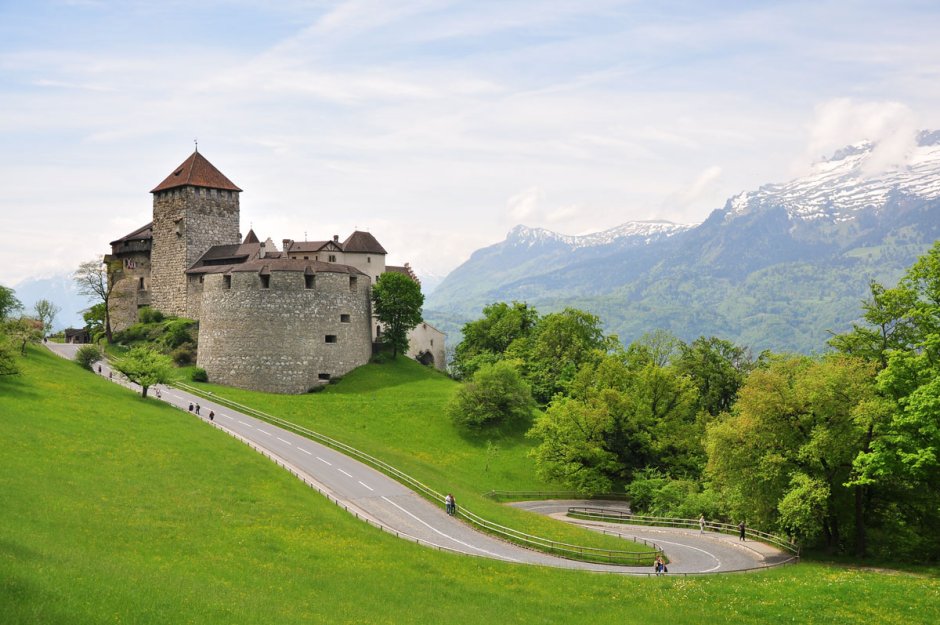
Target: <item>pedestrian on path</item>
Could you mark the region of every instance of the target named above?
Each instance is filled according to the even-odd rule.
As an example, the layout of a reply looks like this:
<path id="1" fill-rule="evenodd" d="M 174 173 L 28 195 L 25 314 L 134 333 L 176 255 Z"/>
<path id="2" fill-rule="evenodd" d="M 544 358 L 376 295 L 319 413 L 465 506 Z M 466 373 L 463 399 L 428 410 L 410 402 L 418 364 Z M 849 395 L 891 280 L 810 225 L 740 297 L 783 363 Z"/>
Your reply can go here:
<path id="1" fill-rule="evenodd" d="M 192 402 L 190 402 L 188 408 L 189 412 L 193 412 L 194 410 L 194 406 Z"/>
<path id="2" fill-rule="evenodd" d="M 98 364 L 97 370 L 98 374 L 101 374 L 102 372 L 102 368 L 101 364 Z"/>
<path id="3" fill-rule="evenodd" d="M 700 517 L 699 521 L 700 529 L 700 534 L 704 534 L 705 527 L 706 523 L 703 513 Z"/>
<path id="4" fill-rule="evenodd" d="M 162 395 L 161 391 L 159 387 L 156 387 L 155 390 L 155 394 L 158 399 L 162 399 Z"/>
<path id="5" fill-rule="evenodd" d="M 200 404 L 197 403 L 195 406 L 195 413 L 196 415 L 200 415 Z"/>
<path id="6" fill-rule="evenodd" d="M 109 380 L 113 380 L 113 372 L 111 371 L 109 371 Z"/>
<path id="7" fill-rule="evenodd" d="M 739 541 L 746 541 L 746 525 L 743 520 L 738 524 L 739 534 Z"/>
<path id="8" fill-rule="evenodd" d="M 209 418 L 210 421 L 214 421 L 214 411 L 210 409 Z"/>
<path id="9" fill-rule="evenodd" d="M 448 493 L 445 498 L 445 508 L 448 515 L 454 516 L 456 512 L 456 505 L 455 500 L 452 494 Z"/>
<path id="10" fill-rule="evenodd" d="M 654 565 L 654 571 L 657 576 L 660 576 L 666 573 L 668 570 L 662 557 L 658 555 L 656 558 Z"/>

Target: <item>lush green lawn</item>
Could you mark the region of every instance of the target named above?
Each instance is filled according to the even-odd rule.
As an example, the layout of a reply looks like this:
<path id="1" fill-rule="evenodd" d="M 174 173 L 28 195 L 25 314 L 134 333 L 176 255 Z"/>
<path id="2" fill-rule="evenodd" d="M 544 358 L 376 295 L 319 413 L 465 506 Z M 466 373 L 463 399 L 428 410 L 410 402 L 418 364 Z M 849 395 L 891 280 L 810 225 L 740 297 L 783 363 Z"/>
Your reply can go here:
<path id="1" fill-rule="evenodd" d="M 801 623 L 930 623 L 940 621 L 940 581 L 936 577 L 882 573 L 811 564 L 755 574 L 692 578 L 634 578 L 509 564 L 442 553 L 400 541 L 354 519 L 256 453 L 185 413 L 138 397 L 35 348 L 23 364 L 24 375 L 0 379 L 0 623 L 446 623 L 591 623 L 605 622 L 738 623 L 793 621 Z"/>
<path id="2" fill-rule="evenodd" d="M 452 492 L 459 504 L 488 519 L 522 531 L 562 542 L 627 551 L 648 551 L 649 547 L 554 521 L 536 514 L 501 505 L 483 496 L 489 490 L 564 490 L 563 486 L 542 481 L 535 476 L 534 461 L 527 455 L 536 442 L 525 437 L 526 427 L 471 436 L 460 433 L 444 414 L 444 408 L 457 387 L 457 383 L 436 371 L 404 357 L 386 364 L 371 364 L 361 367 L 321 392 L 301 395 L 281 395 L 255 392 L 209 384 L 193 384 L 195 386 L 304 426 L 353 446 L 394 466 L 439 492 Z"/>

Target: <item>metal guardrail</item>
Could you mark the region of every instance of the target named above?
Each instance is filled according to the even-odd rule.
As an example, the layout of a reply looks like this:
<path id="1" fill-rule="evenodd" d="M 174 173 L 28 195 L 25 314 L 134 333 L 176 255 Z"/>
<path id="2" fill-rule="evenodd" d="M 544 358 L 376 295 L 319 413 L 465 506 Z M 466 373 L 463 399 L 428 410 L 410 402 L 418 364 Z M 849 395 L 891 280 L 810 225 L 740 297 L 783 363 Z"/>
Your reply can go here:
<path id="1" fill-rule="evenodd" d="M 488 520 L 460 506 L 455 514 L 484 531 L 521 546 L 569 559 L 588 562 L 630 566 L 646 566 L 652 563 L 652 559 L 663 553 L 661 548 L 650 541 L 610 532 L 608 534 L 646 544 L 653 550 L 638 552 L 614 550 L 570 544 L 529 534 Z M 265 421 L 295 432 L 357 459 L 406 485 L 436 504 L 443 507 L 444 496 L 416 479 L 383 461 L 342 442 L 305 427 L 226 398 L 182 382 L 175 382 L 174 386 L 194 394 L 228 406 Z"/>
<path id="2" fill-rule="evenodd" d="M 669 527 L 685 527 L 693 529 L 700 529 L 699 521 L 694 519 L 637 515 L 610 509 L 585 506 L 568 507 L 567 515 L 577 518 L 638 525 Z M 773 545 L 797 557 L 800 555 L 800 546 L 784 537 L 757 530 L 746 528 L 745 535 L 757 541 Z M 739 532 L 738 526 L 733 524 L 718 522 L 706 522 L 705 527 L 706 531 L 718 532 L 737 536 Z"/>
<path id="3" fill-rule="evenodd" d="M 590 495 L 585 495 L 576 491 L 507 491 L 491 490 L 484 495 L 484 497 L 498 501 L 515 501 L 538 500 L 561 499 L 598 500 L 607 500 L 628 502 L 629 500 L 625 493 L 609 493 Z"/>

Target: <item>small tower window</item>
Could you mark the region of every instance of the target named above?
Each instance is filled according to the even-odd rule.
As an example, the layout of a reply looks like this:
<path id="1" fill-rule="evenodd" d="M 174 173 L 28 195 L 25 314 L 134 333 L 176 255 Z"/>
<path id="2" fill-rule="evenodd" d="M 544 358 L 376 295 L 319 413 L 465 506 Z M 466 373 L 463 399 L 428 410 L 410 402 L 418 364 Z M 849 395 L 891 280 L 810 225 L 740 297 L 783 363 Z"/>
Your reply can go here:
<path id="1" fill-rule="evenodd" d="M 335 335 L 326 335 L 325 338 L 325 343 L 328 343 L 333 344 L 337 343 L 337 336 Z"/>
<path id="2" fill-rule="evenodd" d="M 270 287 L 270 275 L 260 275 L 261 288 L 264 289 L 269 289 Z"/>
<path id="3" fill-rule="evenodd" d="M 351 319 L 349 314 L 341 314 L 340 317 L 340 321 L 343 323 L 349 323 Z"/>
<path id="4" fill-rule="evenodd" d="M 226 289 L 230 289 L 231 287 L 232 282 L 231 277 L 230 275 L 226 275 L 224 276 L 223 277 L 223 288 Z"/>
<path id="5" fill-rule="evenodd" d="M 371 263 L 371 257 L 367 257 L 367 263 Z"/>
<path id="6" fill-rule="evenodd" d="M 336 257 L 334 254 L 330 254 L 328 257 L 328 262 L 335 263 L 336 261 Z"/>
<path id="7" fill-rule="evenodd" d="M 349 285 L 350 291 L 355 292 L 357 287 L 357 277 L 355 276 L 350 276 L 349 281 Z"/>
<path id="8" fill-rule="evenodd" d="M 139 277 L 138 288 L 138 290 L 142 291 L 145 290 L 145 286 L 144 277 Z"/>
<path id="9" fill-rule="evenodd" d="M 305 285 L 305 289 L 313 289 L 315 282 L 315 276 L 311 274 L 304 276 Z"/>
<path id="10" fill-rule="evenodd" d="M 318 375 L 318 379 L 324 381 L 329 381 L 331 377 L 331 374 L 327 373 L 319 373 Z"/>

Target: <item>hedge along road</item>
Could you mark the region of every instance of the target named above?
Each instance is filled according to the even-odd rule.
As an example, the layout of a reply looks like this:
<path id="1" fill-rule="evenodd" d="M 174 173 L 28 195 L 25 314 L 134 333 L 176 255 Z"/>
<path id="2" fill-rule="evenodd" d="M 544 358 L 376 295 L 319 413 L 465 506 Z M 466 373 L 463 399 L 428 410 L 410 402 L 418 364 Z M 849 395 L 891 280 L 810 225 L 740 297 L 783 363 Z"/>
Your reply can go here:
<path id="1" fill-rule="evenodd" d="M 433 547 L 469 555 L 525 564 L 626 574 L 650 574 L 651 567 L 631 567 L 589 563 L 569 560 L 523 548 L 478 531 L 467 524 L 447 515 L 442 509 L 384 474 L 339 452 L 294 433 L 179 389 L 159 385 L 160 400 L 186 411 L 191 404 L 200 406 L 199 415 L 192 415 L 210 424 L 209 413 L 215 413 L 211 425 L 243 441 L 291 470 L 315 488 L 353 513 L 394 534 Z M 651 540 L 659 544 L 670 558 L 670 573 L 698 574 L 737 571 L 766 566 L 765 555 L 758 551 L 731 545 L 726 541 L 688 531 L 671 531 L 664 528 L 646 528 L 582 521 L 582 525 L 593 529 L 613 531 Z M 571 502 L 522 502 L 518 507 L 563 518 L 568 505 L 579 505 Z M 81 345 L 48 343 L 47 347 L 56 354 L 71 359 Z M 139 388 L 114 371 L 113 381 L 138 392 Z M 110 377 L 112 372 L 106 361 L 101 363 L 101 375 Z"/>

